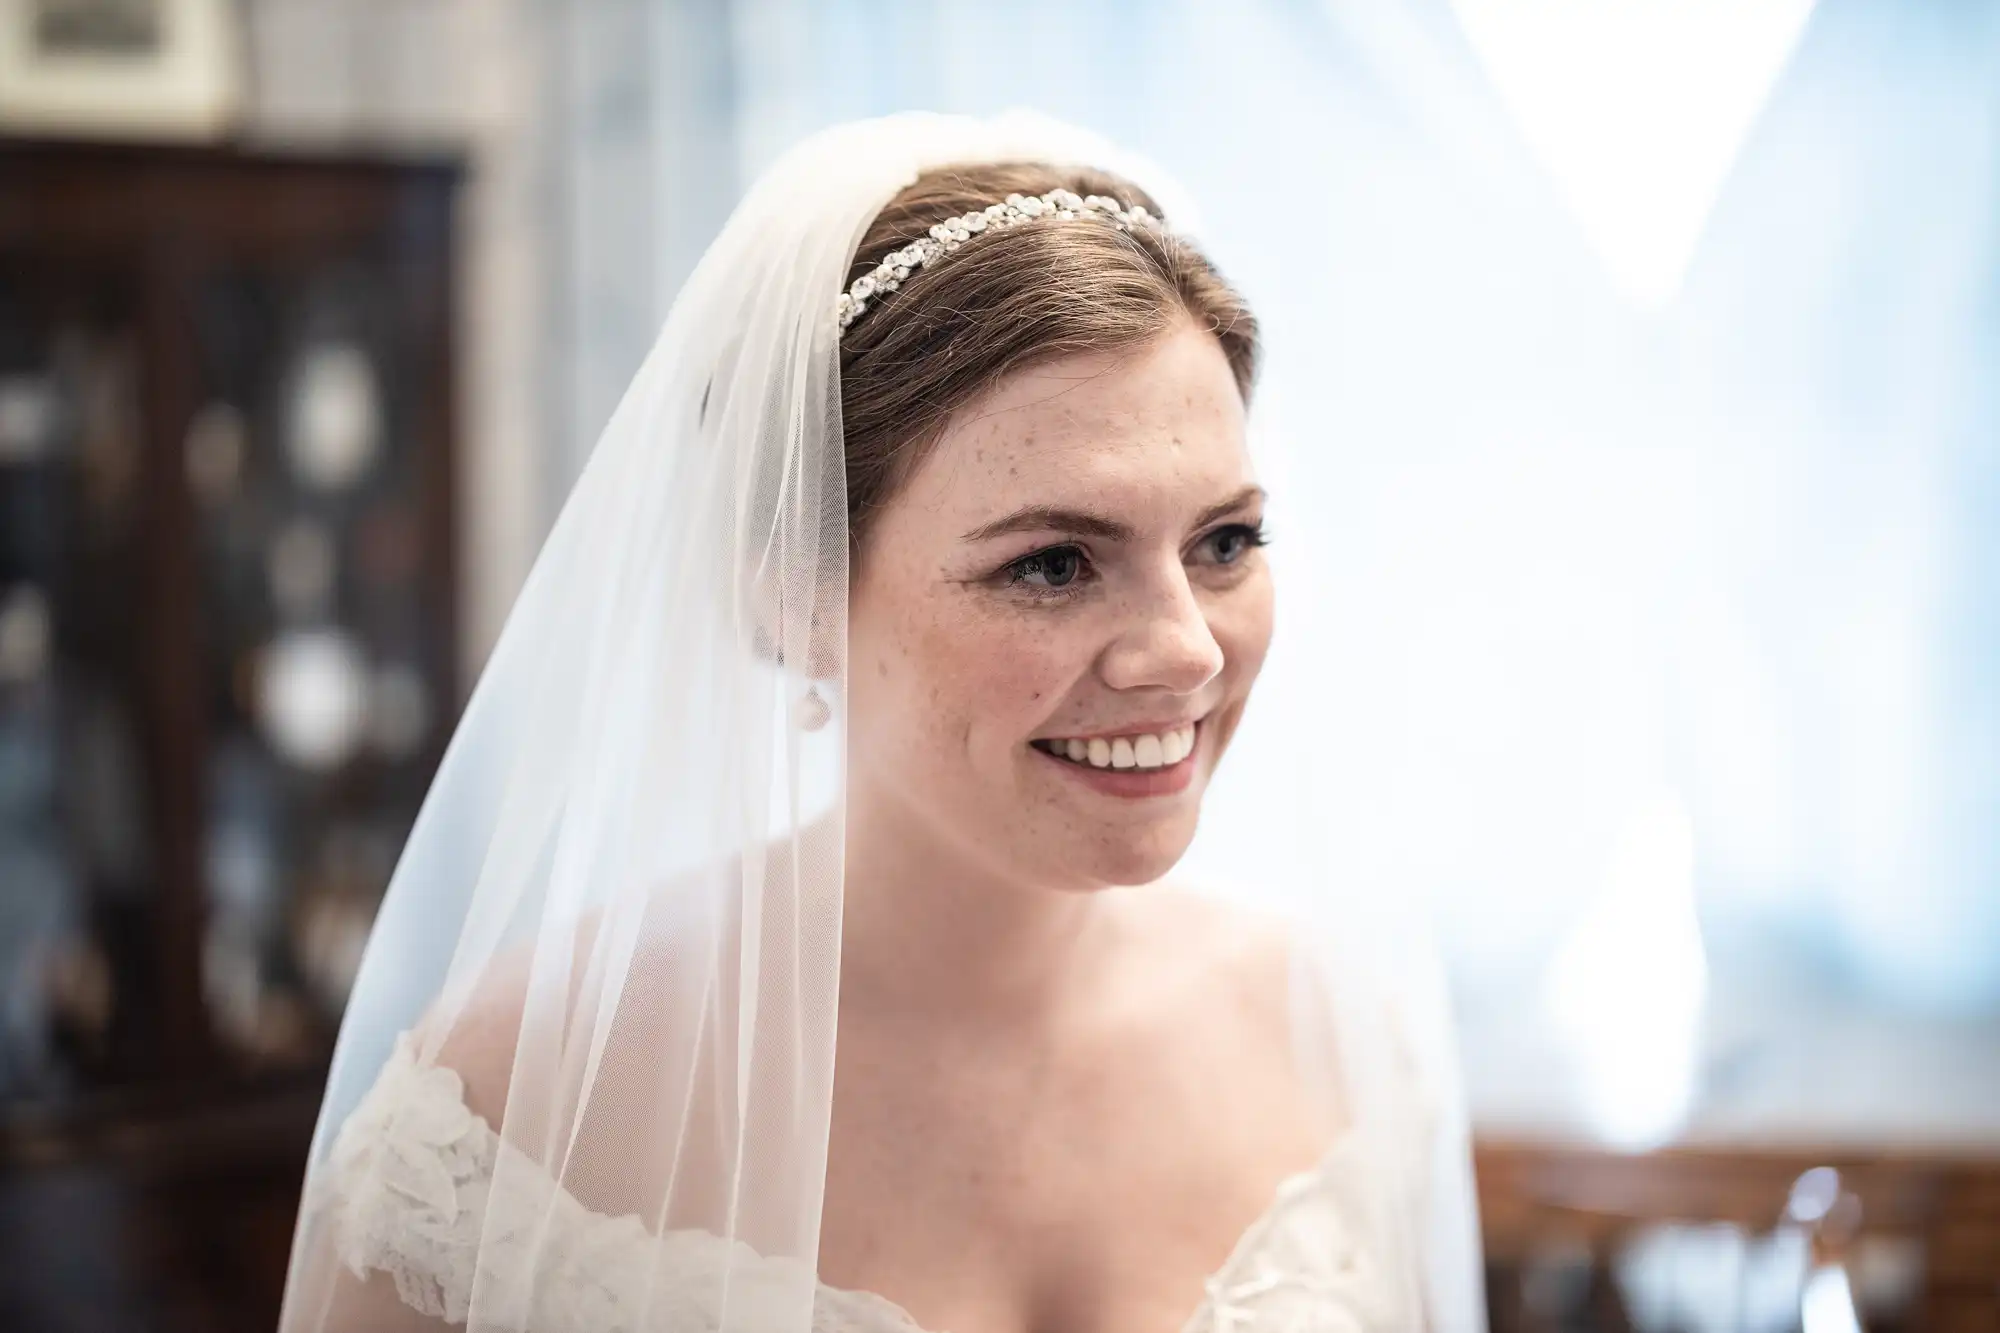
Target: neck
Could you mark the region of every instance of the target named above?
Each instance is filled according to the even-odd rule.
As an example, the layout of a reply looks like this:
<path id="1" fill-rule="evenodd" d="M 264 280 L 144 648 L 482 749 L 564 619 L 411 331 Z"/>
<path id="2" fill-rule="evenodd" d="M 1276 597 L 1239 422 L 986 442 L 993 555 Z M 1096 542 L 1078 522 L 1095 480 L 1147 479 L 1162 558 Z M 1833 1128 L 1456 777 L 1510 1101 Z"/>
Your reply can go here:
<path id="1" fill-rule="evenodd" d="M 1054 889 L 1008 877 L 927 824 L 891 796 L 855 785 L 847 812 L 841 1001 L 843 1013 L 929 1015 L 995 1023 L 1030 1022 L 1049 1012 L 1079 976 L 1078 963 L 1105 913 L 1102 894 Z"/>

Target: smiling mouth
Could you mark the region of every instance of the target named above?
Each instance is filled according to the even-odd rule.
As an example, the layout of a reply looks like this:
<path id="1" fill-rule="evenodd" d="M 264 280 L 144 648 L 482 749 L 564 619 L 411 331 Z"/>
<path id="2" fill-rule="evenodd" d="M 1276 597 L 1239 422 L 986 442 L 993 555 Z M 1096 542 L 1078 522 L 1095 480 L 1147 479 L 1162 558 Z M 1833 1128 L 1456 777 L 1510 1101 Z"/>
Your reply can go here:
<path id="1" fill-rule="evenodd" d="M 1110 770 L 1156 770 L 1173 767 L 1186 759 L 1194 750 L 1198 722 L 1166 731 L 1111 737 L 1038 739 L 1030 742 L 1033 747 L 1055 758 L 1087 768 Z"/>

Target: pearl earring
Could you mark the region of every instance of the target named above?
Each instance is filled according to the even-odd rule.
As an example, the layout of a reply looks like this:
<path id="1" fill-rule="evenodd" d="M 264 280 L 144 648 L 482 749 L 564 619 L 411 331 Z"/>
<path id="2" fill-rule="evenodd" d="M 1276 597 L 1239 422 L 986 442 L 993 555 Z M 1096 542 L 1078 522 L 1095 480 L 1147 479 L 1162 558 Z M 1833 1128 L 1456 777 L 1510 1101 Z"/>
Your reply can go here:
<path id="1" fill-rule="evenodd" d="M 815 682 L 800 699 L 795 707 L 794 720 L 799 729 L 808 732 L 815 732 L 823 728 L 831 718 L 831 708 Z"/>

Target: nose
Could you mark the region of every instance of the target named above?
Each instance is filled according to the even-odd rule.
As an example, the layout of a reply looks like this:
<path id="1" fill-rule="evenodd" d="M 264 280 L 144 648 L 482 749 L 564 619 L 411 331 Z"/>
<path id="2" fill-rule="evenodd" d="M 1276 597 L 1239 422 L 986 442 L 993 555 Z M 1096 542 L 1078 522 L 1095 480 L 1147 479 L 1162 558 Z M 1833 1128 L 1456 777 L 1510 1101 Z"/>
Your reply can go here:
<path id="1" fill-rule="evenodd" d="M 1101 656 L 1099 672 L 1106 685 L 1119 690 L 1154 688 L 1187 695 L 1196 691 L 1220 674 L 1225 658 L 1202 606 L 1178 561 L 1169 574 L 1143 594 L 1135 593 L 1119 632 Z"/>

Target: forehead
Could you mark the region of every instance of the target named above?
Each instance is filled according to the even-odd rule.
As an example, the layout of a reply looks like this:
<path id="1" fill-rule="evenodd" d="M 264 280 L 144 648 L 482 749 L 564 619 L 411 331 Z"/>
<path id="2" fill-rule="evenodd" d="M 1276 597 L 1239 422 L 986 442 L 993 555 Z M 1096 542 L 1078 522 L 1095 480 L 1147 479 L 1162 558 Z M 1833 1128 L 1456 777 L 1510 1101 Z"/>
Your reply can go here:
<path id="1" fill-rule="evenodd" d="M 949 512 L 954 519 L 999 514 L 1025 503 L 1088 503 L 1095 507 L 1156 502 L 1200 508 L 1251 480 L 1243 403 L 1227 359 L 1214 337 L 1187 323 L 1145 347 L 1113 354 L 1095 353 L 1060 359 L 1015 374 L 959 412 L 906 487 L 919 509 Z"/>

